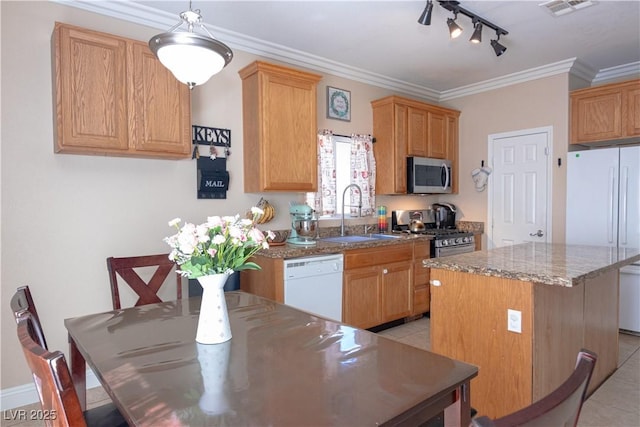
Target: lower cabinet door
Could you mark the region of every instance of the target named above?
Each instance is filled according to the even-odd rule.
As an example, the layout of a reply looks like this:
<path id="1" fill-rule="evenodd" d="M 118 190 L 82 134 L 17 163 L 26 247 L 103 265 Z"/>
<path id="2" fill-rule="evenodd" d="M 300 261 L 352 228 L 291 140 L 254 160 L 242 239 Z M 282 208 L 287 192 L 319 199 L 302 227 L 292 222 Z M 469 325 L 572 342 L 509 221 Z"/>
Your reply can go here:
<path id="1" fill-rule="evenodd" d="M 350 270 L 345 270 L 344 275 L 343 306 L 343 319 L 344 323 L 360 328 L 369 328 L 378 325 L 382 322 L 380 291 L 381 291 L 381 276 L 377 267 L 367 267 Z"/>
<path id="2" fill-rule="evenodd" d="M 382 321 L 387 322 L 409 316 L 412 312 L 413 304 L 413 299 L 412 274 L 413 266 L 412 262 L 400 262 L 381 267 L 382 289 L 382 300 L 383 316 Z"/>

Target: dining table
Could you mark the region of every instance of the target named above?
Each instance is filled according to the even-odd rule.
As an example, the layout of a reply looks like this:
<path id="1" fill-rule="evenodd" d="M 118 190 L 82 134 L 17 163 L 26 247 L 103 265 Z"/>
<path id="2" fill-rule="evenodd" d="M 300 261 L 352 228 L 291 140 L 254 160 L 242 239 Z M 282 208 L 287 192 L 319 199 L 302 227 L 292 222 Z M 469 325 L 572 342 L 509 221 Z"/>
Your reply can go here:
<path id="1" fill-rule="evenodd" d="M 86 367 L 91 368 L 105 390 L 131 426 L 330 426 L 421 425 L 435 417 L 443 417 L 445 426 L 468 426 L 470 422 L 470 382 L 478 373 L 477 367 L 364 330 L 312 314 L 242 291 L 225 292 L 232 334 L 230 341 L 218 344 L 198 344 L 195 339 L 201 298 L 195 297 L 145 305 L 66 319 L 64 323 L 69 333 L 71 374 L 82 405 L 86 407 Z"/>

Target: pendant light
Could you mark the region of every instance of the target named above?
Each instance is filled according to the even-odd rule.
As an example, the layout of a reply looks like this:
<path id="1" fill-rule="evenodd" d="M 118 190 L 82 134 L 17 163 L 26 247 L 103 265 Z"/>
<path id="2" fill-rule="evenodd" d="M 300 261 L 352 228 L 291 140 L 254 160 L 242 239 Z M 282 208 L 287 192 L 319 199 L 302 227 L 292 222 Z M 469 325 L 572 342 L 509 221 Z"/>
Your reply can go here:
<path id="1" fill-rule="evenodd" d="M 200 10 L 192 10 L 190 1 L 188 10 L 180 14 L 181 21 L 175 25 L 166 32 L 156 35 L 150 39 L 149 46 L 151 50 L 165 67 L 169 69 L 178 81 L 188 85 L 190 89 L 197 85 L 205 83 L 210 77 L 219 72 L 233 59 L 233 53 L 227 45 L 215 39 L 203 24 Z M 207 34 L 198 34 L 193 31 L 196 24 Z M 187 26 L 187 31 L 175 31 L 184 24 Z"/>

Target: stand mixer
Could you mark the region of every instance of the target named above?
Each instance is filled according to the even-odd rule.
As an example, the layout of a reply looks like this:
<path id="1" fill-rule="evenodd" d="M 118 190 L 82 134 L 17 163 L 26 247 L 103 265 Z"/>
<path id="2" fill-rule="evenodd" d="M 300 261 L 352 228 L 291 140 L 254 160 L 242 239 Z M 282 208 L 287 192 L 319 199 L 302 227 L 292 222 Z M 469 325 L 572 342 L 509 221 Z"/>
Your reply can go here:
<path id="1" fill-rule="evenodd" d="M 288 243 L 302 245 L 312 245 L 316 244 L 317 230 L 317 220 L 311 207 L 305 204 L 299 204 L 291 202 L 289 212 L 292 219 L 292 228 L 290 236 L 287 240 Z"/>

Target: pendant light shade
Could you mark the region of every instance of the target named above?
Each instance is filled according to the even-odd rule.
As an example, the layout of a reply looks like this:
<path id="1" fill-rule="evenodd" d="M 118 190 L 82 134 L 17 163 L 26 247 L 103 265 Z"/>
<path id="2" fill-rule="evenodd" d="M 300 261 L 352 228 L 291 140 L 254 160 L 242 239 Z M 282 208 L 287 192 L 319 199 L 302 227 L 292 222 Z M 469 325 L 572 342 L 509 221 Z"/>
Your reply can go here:
<path id="1" fill-rule="evenodd" d="M 180 14 L 181 21 L 168 31 L 152 37 L 149 42 L 150 49 L 158 58 L 163 65 L 170 70 L 177 80 L 188 85 L 190 89 L 197 85 L 205 83 L 210 77 L 219 72 L 232 60 L 233 54 L 230 48 L 223 43 L 213 38 L 201 22 L 199 11 L 188 10 Z M 209 36 L 194 33 L 192 28 L 197 23 Z M 183 24 L 187 24 L 188 31 L 174 31 Z"/>

